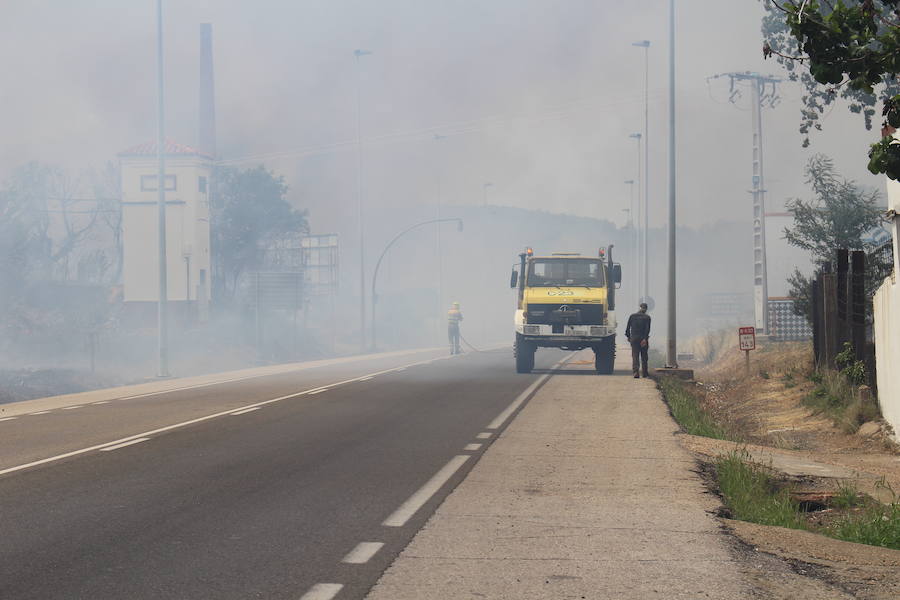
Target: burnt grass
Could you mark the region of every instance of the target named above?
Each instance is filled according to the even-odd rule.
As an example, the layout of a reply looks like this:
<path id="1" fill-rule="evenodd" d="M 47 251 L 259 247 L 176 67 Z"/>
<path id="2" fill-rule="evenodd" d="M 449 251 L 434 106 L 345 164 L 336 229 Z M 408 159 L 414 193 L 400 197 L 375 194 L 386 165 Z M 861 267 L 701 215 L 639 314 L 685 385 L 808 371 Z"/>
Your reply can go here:
<path id="1" fill-rule="evenodd" d="M 0 369 L 0 404 L 51 396 L 75 393 L 120 385 L 124 383 L 112 377 L 73 369 L 37 369 L 24 368 L 20 369 Z"/>

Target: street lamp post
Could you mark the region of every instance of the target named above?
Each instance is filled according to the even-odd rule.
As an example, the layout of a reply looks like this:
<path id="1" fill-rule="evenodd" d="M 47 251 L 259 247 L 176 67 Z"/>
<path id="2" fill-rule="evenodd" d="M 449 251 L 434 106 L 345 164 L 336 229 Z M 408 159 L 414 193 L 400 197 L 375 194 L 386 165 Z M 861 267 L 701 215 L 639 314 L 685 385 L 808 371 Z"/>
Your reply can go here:
<path id="1" fill-rule="evenodd" d="M 650 295 L 649 290 L 649 254 L 648 247 L 649 181 L 649 101 L 648 95 L 649 77 L 649 48 L 652 43 L 648 40 L 641 40 L 631 45 L 644 48 L 645 67 L 644 80 L 644 167 L 643 190 L 643 202 L 641 206 L 642 224 L 642 234 L 638 242 L 642 247 L 642 254 L 643 264 L 638 268 L 643 277 L 643 294 L 640 301 L 646 302 Z"/>
<path id="2" fill-rule="evenodd" d="M 640 202 L 642 187 L 642 155 L 641 151 L 642 133 L 631 133 L 628 137 L 636 140 L 637 144 L 637 190 L 638 201 Z M 640 256 L 640 237 L 638 243 L 638 250 L 636 256 L 638 256 L 637 264 L 638 274 L 638 294 L 639 298 L 643 298 L 646 293 L 641 287 L 642 283 L 640 273 L 642 273 L 646 257 Z"/>
<path id="3" fill-rule="evenodd" d="M 463 223 L 462 219 L 456 218 L 438 218 L 424 221 L 411 226 L 400 232 L 387 244 L 379 257 L 374 270 L 371 288 L 372 305 L 371 326 L 371 334 L 372 350 L 376 350 L 376 309 L 377 301 L 376 288 L 377 278 L 382 261 L 389 249 L 402 237 L 409 232 L 421 227 L 431 224 L 439 224 L 443 222 L 457 222 L 459 231 L 463 231 Z"/>
<path id="4" fill-rule="evenodd" d="M 369 50 L 355 49 L 354 53 L 356 64 L 357 79 L 356 110 L 357 150 L 357 207 L 360 283 L 360 351 L 365 353 L 366 345 L 365 290 L 364 274 L 365 270 L 364 227 L 362 203 L 362 157 L 361 134 L 361 84 L 360 57 L 372 54 Z"/>
<path id="5" fill-rule="evenodd" d="M 667 355 L 666 366 L 677 368 L 676 319 L 676 185 L 675 100 L 675 0 L 670 0 L 669 5 L 669 161 L 668 244 L 668 270 L 667 293 L 668 297 L 667 324 Z"/>
<path id="6" fill-rule="evenodd" d="M 485 207 L 486 208 L 488 204 L 487 200 L 488 196 L 488 188 L 493 187 L 494 184 L 491 182 L 485 182 L 483 185 L 483 207 Z"/>
<path id="7" fill-rule="evenodd" d="M 629 219 L 628 225 L 631 230 L 632 241 L 631 245 L 632 255 L 632 260 L 637 268 L 637 272 L 639 273 L 639 267 L 637 267 L 638 260 L 638 247 L 639 241 L 637 229 L 635 227 L 635 205 L 634 192 L 635 180 L 631 179 L 623 181 L 625 184 L 630 186 L 630 208 L 628 209 Z M 640 298 L 639 289 L 638 290 L 638 298 Z M 639 280 L 639 275 L 635 278 Z"/>
<path id="8" fill-rule="evenodd" d="M 437 265 L 438 285 L 436 319 L 437 324 L 437 339 L 440 340 L 440 319 L 443 309 L 443 274 L 442 251 L 442 241 L 440 227 L 440 223 L 442 215 L 441 210 L 441 183 L 440 161 L 436 160 L 435 182 L 436 188 L 436 206 L 435 233 L 437 257 Z M 443 140 L 447 139 L 448 136 L 434 133 L 433 140 L 436 144 Z"/>
<path id="9" fill-rule="evenodd" d="M 163 45 L 162 0 L 157 0 L 157 65 L 158 111 L 157 150 L 158 170 L 157 177 L 158 249 L 158 377 L 169 377 L 168 362 L 168 332 L 167 287 L 166 222 L 165 187 L 165 140 L 164 117 L 164 72 Z"/>

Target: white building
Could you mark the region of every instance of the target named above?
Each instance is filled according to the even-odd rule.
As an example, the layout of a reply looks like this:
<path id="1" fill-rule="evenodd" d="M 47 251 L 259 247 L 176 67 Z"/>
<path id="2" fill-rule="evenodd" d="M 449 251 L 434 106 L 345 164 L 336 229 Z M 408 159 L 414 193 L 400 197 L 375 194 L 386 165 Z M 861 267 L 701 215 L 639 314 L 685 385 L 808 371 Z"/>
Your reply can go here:
<path id="1" fill-rule="evenodd" d="M 212 172 L 212 158 L 191 147 L 167 141 L 165 151 L 166 240 L 168 300 L 173 304 L 173 312 L 187 318 L 195 314 L 202 322 L 207 319 L 211 288 L 209 206 L 209 188 Z M 155 314 L 158 297 L 158 225 L 157 150 L 155 142 L 131 147 L 120 153 L 123 251 L 123 299 L 130 313 L 149 317 Z"/>

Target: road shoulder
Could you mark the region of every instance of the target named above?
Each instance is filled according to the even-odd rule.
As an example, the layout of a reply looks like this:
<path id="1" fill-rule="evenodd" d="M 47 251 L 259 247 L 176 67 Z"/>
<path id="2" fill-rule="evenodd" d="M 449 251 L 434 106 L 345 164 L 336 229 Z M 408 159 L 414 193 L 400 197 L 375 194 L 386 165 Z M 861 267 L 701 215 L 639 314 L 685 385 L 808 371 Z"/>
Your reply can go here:
<path id="1" fill-rule="evenodd" d="M 389 568 L 368 595 L 374 600 L 425 598 L 589 598 L 604 597 L 627 598 L 747 598 L 753 593 L 745 570 L 756 568 L 744 562 L 714 515 L 719 501 L 707 493 L 690 454 L 680 447 L 674 434 L 677 430 L 652 382 L 623 376 L 597 377 L 588 368 L 568 367 L 541 388 Z"/>

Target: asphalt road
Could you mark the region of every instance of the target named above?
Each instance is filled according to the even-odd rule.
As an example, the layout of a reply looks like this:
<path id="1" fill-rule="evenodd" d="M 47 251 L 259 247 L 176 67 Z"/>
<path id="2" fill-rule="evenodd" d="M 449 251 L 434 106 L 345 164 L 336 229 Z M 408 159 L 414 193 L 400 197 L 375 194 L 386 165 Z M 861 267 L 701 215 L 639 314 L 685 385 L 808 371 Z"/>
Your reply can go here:
<path id="1" fill-rule="evenodd" d="M 509 350 L 431 361 L 408 357 L 348 364 L 28 415 L 0 422 L 0 599 L 238 599 L 361 598 L 503 427 L 496 420 L 564 354 L 557 351 L 538 352 L 535 374 L 516 375 Z"/>

